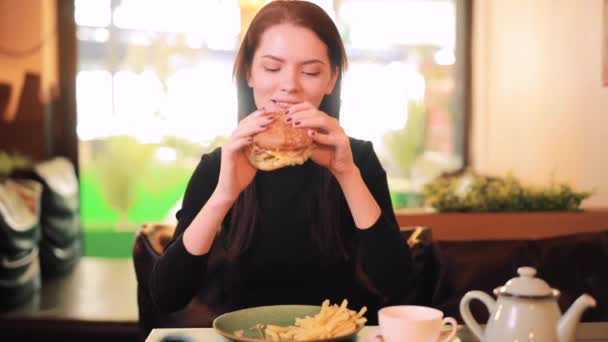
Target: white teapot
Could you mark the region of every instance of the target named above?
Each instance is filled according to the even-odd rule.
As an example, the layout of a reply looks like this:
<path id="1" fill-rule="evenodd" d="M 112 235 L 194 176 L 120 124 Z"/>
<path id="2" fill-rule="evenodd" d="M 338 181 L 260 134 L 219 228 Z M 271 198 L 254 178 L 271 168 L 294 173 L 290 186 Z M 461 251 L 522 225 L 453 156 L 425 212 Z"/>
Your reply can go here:
<path id="1" fill-rule="evenodd" d="M 498 297 L 497 301 L 484 292 L 480 291 L 470 291 L 464 295 L 460 303 L 460 313 L 466 325 L 481 342 L 510 342 L 517 341 L 570 342 L 574 341 L 576 327 L 585 309 L 596 306 L 596 301 L 588 294 L 581 295 L 562 317 L 557 301 L 559 291 L 551 288 L 542 279 L 534 277 L 537 272 L 533 267 L 520 267 L 517 271 L 520 276 L 511 279 L 505 285 L 495 289 L 494 294 Z M 470 312 L 470 301 L 477 298 L 485 305 L 491 314 L 484 332 Z"/>

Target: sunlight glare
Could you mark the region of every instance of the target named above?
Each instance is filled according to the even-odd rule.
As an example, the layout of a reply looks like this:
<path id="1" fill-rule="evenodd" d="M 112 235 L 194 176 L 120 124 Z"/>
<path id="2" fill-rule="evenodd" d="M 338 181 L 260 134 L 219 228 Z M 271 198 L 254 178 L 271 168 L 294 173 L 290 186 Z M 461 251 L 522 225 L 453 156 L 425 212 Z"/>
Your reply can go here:
<path id="1" fill-rule="evenodd" d="M 434 59 L 437 64 L 446 66 L 447 65 L 452 65 L 455 63 L 456 59 L 454 54 L 452 50 L 448 48 L 443 48 L 439 50 L 434 54 Z"/>

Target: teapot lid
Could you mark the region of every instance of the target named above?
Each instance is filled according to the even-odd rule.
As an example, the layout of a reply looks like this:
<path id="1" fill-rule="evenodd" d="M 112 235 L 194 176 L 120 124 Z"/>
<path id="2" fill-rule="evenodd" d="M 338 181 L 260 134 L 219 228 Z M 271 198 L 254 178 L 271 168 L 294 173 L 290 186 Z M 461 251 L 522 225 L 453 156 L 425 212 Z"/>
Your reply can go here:
<path id="1" fill-rule="evenodd" d="M 495 293 L 498 295 L 506 295 L 528 297 L 550 297 L 557 296 L 559 292 L 551 288 L 544 280 L 535 277 L 537 272 L 535 268 L 531 267 L 519 267 L 517 270 L 519 276 L 511 279 L 503 286 L 496 289 Z"/>

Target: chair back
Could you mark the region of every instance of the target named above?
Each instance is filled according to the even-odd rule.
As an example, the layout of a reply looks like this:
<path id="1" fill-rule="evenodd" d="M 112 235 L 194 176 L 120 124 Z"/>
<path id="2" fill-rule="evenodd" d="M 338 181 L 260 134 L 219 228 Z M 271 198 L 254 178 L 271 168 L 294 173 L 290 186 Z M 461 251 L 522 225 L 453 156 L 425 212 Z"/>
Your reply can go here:
<path id="1" fill-rule="evenodd" d="M 154 223 L 148 223 L 143 225 L 137 230 L 133 248 L 133 260 L 137 283 L 137 298 L 138 304 L 140 336 L 142 341 L 147 337 L 150 331 L 154 328 L 169 326 L 175 324 L 177 319 L 170 314 L 169 315 L 161 313 L 155 306 L 148 291 L 149 287 L 149 280 L 154 264 L 163 252 L 164 248 L 172 236 L 175 229 L 173 225 Z"/>
<path id="2" fill-rule="evenodd" d="M 164 251 L 166 246 L 173 236 L 175 229 L 173 225 L 158 223 L 148 223 L 143 225 L 137 230 L 133 248 L 133 260 L 137 283 L 137 289 L 140 336 L 143 342 L 153 328 L 177 328 L 210 327 L 214 318 L 225 311 L 223 307 L 214 302 L 214 298 L 218 298 L 221 288 L 220 284 L 209 285 L 203 289 L 182 309 L 172 313 L 161 312 L 152 301 L 149 291 L 150 276 L 155 263 Z M 208 261 L 211 265 L 213 260 Z"/>

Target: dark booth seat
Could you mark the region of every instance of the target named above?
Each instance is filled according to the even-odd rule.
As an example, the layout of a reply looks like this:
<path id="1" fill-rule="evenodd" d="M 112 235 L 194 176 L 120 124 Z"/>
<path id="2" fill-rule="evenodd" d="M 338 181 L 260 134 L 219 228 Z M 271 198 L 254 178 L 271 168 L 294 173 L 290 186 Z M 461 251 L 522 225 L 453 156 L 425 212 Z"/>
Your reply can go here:
<path id="1" fill-rule="evenodd" d="M 608 230 L 598 232 L 584 233 L 530 240 L 524 239 L 461 241 L 434 241 L 431 228 L 418 229 L 419 235 L 414 228 L 402 228 L 403 243 L 408 243 L 412 250 L 412 281 L 397 304 L 411 304 L 431 306 L 443 310 L 446 316 L 453 316 L 462 323 L 459 311 L 460 298 L 469 290 L 481 290 L 493 295 L 491 291 L 516 275 L 519 266 L 532 266 L 538 269 L 538 275 L 562 292 L 558 302 L 563 312 L 577 297 L 586 292 L 592 295 L 598 302 L 598 307 L 585 311 L 582 321 L 608 321 L 608 276 Z M 173 227 L 160 224 L 147 224 L 138 230 L 135 242 L 133 259 L 138 283 L 137 288 L 140 334 L 143 339 L 154 328 L 181 327 L 209 327 L 214 314 L 203 304 L 194 300 L 183 310 L 172 314 L 163 314 L 156 310 L 147 292 L 148 278 L 153 264 L 162 252 L 164 245 L 172 235 Z M 474 301 L 471 306 L 474 316 L 483 323 L 489 315 L 481 304 Z"/>
<path id="2" fill-rule="evenodd" d="M 601 232 L 583 233 L 531 240 L 433 241 L 434 258 L 438 272 L 430 305 L 443 310 L 446 315 L 453 316 L 462 323 L 459 311 L 459 301 L 468 290 L 482 290 L 494 297 L 492 290 L 517 275 L 517 268 L 521 266 L 531 266 L 537 269 L 537 276 L 544 280 L 551 286 L 560 290 L 561 294 L 558 301 L 563 312 L 583 293 L 589 293 L 599 302 L 596 308 L 587 310 L 582 317 L 582 321 L 608 321 L 608 253 L 608 230 Z M 471 307 L 474 316 L 481 322 L 485 322 L 489 315 L 481 303 L 473 301 Z"/>

